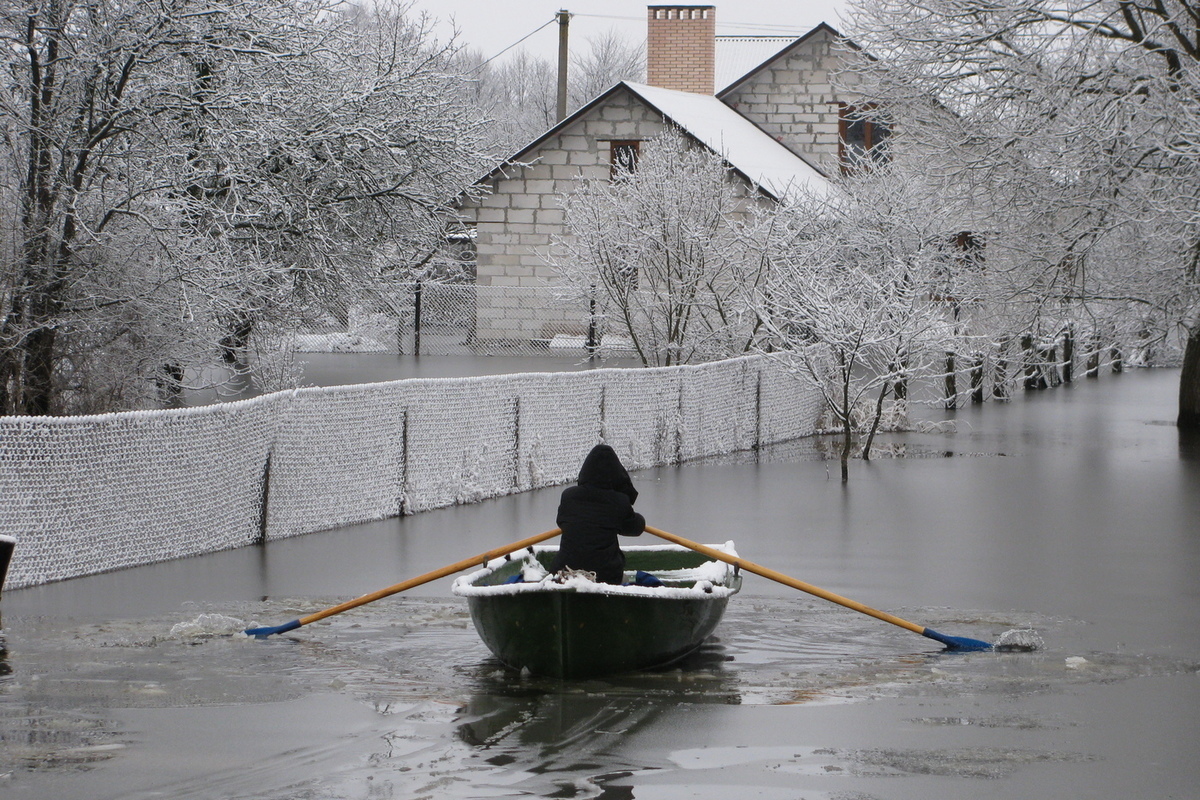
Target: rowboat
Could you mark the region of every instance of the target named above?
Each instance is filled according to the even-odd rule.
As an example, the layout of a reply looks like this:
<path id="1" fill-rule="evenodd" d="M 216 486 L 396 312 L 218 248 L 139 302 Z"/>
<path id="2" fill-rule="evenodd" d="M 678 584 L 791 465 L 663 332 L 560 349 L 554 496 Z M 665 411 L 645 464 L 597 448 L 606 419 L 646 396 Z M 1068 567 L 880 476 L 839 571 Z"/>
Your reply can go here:
<path id="1" fill-rule="evenodd" d="M 571 679 L 642 670 L 674 663 L 699 648 L 720 622 L 729 599 L 740 590 L 741 578 L 738 568 L 677 545 L 625 546 L 627 585 L 598 584 L 585 573 L 548 573 L 558 546 L 536 546 L 487 562 L 482 568 L 455 580 L 452 593 L 467 599 L 472 620 L 483 642 L 500 661 L 512 668 L 547 677 Z M 633 584 L 639 572 L 652 574 L 663 585 L 649 586 Z M 711 547 L 736 556 L 732 542 Z"/>
<path id="2" fill-rule="evenodd" d="M 0 534 L 0 591 L 2 591 L 4 582 L 12 555 L 15 548 L 16 538 L 4 534 Z"/>

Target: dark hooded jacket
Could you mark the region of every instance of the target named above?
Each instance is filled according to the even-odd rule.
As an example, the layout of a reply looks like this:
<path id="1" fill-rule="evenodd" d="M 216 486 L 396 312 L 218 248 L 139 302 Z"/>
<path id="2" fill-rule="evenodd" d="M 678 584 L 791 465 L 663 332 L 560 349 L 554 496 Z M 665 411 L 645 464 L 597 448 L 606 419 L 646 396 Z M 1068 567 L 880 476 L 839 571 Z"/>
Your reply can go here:
<path id="1" fill-rule="evenodd" d="M 577 484 L 563 491 L 557 517 L 557 525 L 563 531 L 558 555 L 551 566 L 551 573 L 566 568 L 596 572 L 598 581 L 615 584 L 622 583 L 625 560 L 618 543 L 618 534 L 637 536 L 645 529 L 644 517 L 632 509 L 638 494 L 627 472 L 613 449 L 609 445 L 601 444 L 593 448 L 582 465 Z"/>

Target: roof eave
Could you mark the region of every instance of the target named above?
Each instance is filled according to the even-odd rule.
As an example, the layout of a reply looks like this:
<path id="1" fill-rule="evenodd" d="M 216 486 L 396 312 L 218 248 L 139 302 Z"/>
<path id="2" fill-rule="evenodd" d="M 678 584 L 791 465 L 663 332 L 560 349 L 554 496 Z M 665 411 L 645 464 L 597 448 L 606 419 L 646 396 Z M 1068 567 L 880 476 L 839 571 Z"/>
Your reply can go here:
<path id="1" fill-rule="evenodd" d="M 637 97 L 636 93 L 629 90 L 624 81 L 620 81 L 604 92 L 556 124 L 513 155 L 502 160 L 499 164 L 486 174 L 475 181 L 471 186 L 478 186 L 493 179 L 505 169 L 514 166 L 520 166 L 523 159 L 547 141 L 559 133 L 589 111 L 623 89 Z"/>

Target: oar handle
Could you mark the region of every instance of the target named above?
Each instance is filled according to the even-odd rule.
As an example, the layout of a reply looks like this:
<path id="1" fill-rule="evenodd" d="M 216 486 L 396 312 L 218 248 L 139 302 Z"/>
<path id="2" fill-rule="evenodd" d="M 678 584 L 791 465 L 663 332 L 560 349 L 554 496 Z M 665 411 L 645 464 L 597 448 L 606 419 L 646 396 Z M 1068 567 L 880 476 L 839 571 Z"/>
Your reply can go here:
<path id="1" fill-rule="evenodd" d="M 647 525 L 645 531 L 671 542 L 688 548 L 707 556 L 736 566 L 747 571 L 881 620 L 935 640 L 955 649 L 974 650 L 991 649 L 992 645 L 984 641 L 960 637 L 946 636 L 933 630 L 818 587 L 733 555 L 683 538 Z"/>
<path id="2" fill-rule="evenodd" d="M 245 634 L 260 638 L 292 630 L 311 623 L 407 590 L 434 580 L 457 573 L 474 566 L 480 566 L 493 559 L 530 547 L 560 534 L 562 529 L 555 529 L 545 532 L 446 566 L 425 574 L 393 585 L 300 618 L 279 626 L 246 629 Z"/>

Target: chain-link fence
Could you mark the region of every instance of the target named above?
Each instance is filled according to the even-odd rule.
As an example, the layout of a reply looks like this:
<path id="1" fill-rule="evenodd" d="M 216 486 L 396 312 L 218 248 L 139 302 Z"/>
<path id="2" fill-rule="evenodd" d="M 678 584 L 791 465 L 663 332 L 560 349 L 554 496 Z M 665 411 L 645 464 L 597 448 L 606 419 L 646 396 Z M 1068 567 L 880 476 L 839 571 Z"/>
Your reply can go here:
<path id="1" fill-rule="evenodd" d="M 760 447 L 814 433 L 822 406 L 820 395 L 771 358 L 749 357 L 695 366 L 529 373 L 471 378 L 422 379 L 284 391 L 248 400 L 195 408 L 69 417 L 0 417 L 0 533 L 18 540 L 8 584 L 13 588 L 239 546 L 519 492 L 572 481 L 586 452 L 598 441 L 608 441 L 631 470 Z"/>
<path id="2" fill-rule="evenodd" d="M 634 355 L 628 337 L 605 333 L 589 307 L 577 299 L 569 299 L 552 286 L 483 286 L 465 283 L 415 282 L 384 297 L 348 302 L 345 307 L 316 323 L 311 323 L 294 335 L 293 349 L 298 352 L 343 352 L 442 355 L 578 356 L 592 353 L 610 358 Z"/>

